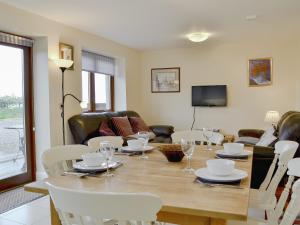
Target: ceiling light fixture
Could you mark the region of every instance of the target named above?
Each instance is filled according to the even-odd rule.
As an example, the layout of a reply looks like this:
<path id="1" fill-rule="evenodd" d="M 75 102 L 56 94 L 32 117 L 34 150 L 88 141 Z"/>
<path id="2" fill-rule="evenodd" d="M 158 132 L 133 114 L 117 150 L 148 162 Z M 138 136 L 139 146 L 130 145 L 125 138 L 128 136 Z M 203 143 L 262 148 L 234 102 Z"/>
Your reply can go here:
<path id="1" fill-rule="evenodd" d="M 251 21 L 252 20 L 256 20 L 257 19 L 257 15 L 255 14 L 251 15 L 246 16 L 246 20 Z"/>
<path id="2" fill-rule="evenodd" d="M 187 37 L 190 41 L 195 42 L 203 42 L 203 41 L 207 40 L 210 35 L 209 33 L 201 32 L 196 32 L 194 33 L 188 34 Z"/>

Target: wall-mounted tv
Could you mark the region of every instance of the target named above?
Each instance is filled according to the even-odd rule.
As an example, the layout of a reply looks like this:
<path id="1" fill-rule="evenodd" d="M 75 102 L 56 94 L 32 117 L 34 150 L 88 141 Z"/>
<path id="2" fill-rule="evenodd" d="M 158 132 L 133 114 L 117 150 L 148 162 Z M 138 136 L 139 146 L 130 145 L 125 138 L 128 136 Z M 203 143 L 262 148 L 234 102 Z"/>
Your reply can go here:
<path id="1" fill-rule="evenodd" d="M 207 86 L 192 86 L 192 106 L 205 106 L 209 107 L 222 106 L 227 106 L 227 86 L 225 85 L 209 85 Z"/>

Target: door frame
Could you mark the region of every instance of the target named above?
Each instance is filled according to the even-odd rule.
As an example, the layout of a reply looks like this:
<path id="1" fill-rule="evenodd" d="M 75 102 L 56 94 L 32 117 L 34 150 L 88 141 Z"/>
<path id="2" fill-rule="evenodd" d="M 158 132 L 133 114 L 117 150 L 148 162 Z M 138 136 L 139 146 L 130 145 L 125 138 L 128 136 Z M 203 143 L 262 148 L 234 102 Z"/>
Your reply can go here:
<path id="1" fill-rule="evenodd" d="M 24 81 L 23 86 L 24 84 L 24 108 L 25 118 L 24 116 L 25 128 L 24 126 L 26 137 L 25 141 L 26 147 L 27 172 L 25 173 L 10 177 L 0 180 L 0 192 L 9 189 L 31 182 L 36 180 L 35 142 L 34 119 L 34 114 L 33 101 L 34 103 L 33 94 L 33 48 L 24 46 L 0 42 L 0 46 L 1 45 L 22 49 L 24 54 L 24 78 L 23 76 Z"/>

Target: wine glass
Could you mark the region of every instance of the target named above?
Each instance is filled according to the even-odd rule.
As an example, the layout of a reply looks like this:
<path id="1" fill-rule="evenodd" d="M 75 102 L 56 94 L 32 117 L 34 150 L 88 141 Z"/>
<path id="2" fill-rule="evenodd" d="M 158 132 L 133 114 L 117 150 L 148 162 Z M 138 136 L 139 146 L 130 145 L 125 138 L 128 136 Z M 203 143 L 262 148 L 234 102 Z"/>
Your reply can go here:
<path id="1" fill-rule="evenodd" d="M 105 141 L 100 143 L 100 151 L 103 155 L 105 157 L 106 163 L 106 174 L 104 174 L 108 177 L 110 177 L 114 175 L 114 174 L 110 172 L 109 167 L 109 162 L 112 161 L 114 155 L 114 151 L 115 151 L 114 147 L 111 142 L 107 141 Z"/>
<path id="2" fill-rule="evenodd" d="M 191 160 L 195 147 L 195 142 L 196 141 L 192 140 L 181 139 L 181 147 L 182 151 L 186 156 L 188 161 L 188 165 L 187 166 L 184 170 L 186 172 L 191 173 L 195 170 L 191 167 Z"/>
<path id="3" fill-rule="evenodd" d="M 209 128 L 203 128 L 203 136 L 205 137 L 207 144 L 207 150 L 212 150 L 211 145 L 210 137 L 211 139 L 213 135 L 213 129 Z"/>
<path id="4" fill-rule="evenodd" d="M 149 138 L 149 133 L 145 131 L 142 131 L 138 132 L 138 140 L 140 140 L 143 144 L 142 155 L 139 157 L 142 159 L 148 159 L 149 157 L 145 154 L 145 150 L 148 144 Z"/>

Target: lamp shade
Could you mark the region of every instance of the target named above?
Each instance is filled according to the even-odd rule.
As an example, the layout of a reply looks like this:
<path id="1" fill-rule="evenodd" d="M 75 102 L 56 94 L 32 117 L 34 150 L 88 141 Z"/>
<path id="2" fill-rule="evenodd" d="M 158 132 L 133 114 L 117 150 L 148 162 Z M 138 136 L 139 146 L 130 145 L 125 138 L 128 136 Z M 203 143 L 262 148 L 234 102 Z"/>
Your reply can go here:
<path id="1" fill-rule="evenodd" d="M 73 61 L 72 60 L 62 59 L 55 59 L 54 61 L 56 65 L 60 68 L 66 68 L 66 69 L 72 66 L 73 65 Z"/>
<path id="2" fill-rule="evenodd" d="M 81 103 L 80 101 L 80 106 L 82 109 L 86 109 L 88 107 L 88 103 L 83 101 Z"/>
<path id="3" fill-rule="evenodd" d="M 280 115 L 278 111 L 268 111 L 265 116 L 265 120 L 264 121 L 268 123 L 275 124 L 279 121 L 280 117 Z"/>

